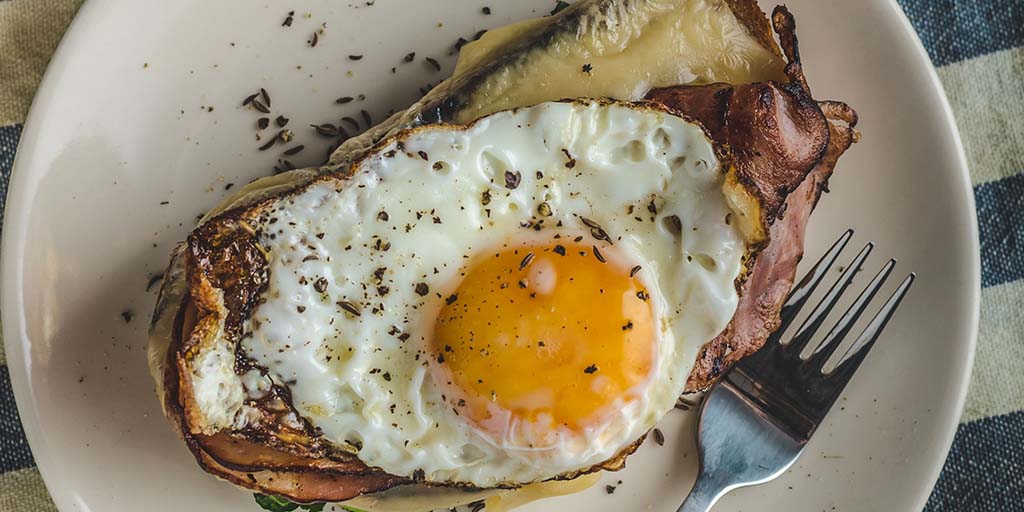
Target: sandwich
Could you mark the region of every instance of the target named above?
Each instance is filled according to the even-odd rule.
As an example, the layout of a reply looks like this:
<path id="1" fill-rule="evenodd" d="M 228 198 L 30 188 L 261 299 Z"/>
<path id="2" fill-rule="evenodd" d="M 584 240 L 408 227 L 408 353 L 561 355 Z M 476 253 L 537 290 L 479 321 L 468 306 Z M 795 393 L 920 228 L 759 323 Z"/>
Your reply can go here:
<path id="1" fill-rule="evenodd" d="M 336 148 L 326 164 L 255 180 L 208 214 L 173 252 L 150 327 L 149 364 L 166 417 L 204 470 L 243 488 L 299 503 L 335 502 L 367 510 L 423 510 L 485 500 L 493 508 L 581 490 L 602 471 L 617 471 L 680 396 L 705 390 L 735 362 L 757 351 L 779 323 L 779 313 L 801 258 L 805 226 L 840 156 L 858 139 L 856 112 L 843 102 L 814 100 L 801 66 L 793 16 L 781 6 L 768 18 L 752 0 L 583 0 L 556 14 L 496 29 L 462 48 L 454 74 L 415 104 Z"/>

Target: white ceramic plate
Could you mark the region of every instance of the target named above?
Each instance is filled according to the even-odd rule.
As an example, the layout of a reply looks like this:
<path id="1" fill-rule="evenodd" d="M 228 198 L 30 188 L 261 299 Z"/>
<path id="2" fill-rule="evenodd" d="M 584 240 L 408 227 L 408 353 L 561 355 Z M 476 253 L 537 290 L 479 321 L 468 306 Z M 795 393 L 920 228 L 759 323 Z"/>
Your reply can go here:
<path id="1" fill-rule="evenodd" d="M 415 101 L 419 86 L 442 79 L 422 62 L 399 64 L 406 52 L 439 58 L 448 74 L 454 59 L 446 54 L 457 37 L 551 10 L 553 1 L 490 2 L 494 15 L 481 15 L 482 1 L 377 0 L 376 5 L 317 0 L 290 7 L 240 1 L 147 2 L 96 0 L 86 3 L 54 57 L 23 132 L 3 227 L 3 321 L 7 354 L 21 416 L 38 464 L 58 506 L 64 511 L 256 510 L 250 495 L 203 474 L 161 416 L 146 369 L 144 333 L 156 291 L 146 291 L 148 277 L 162 270 L 170 250 L 202 213 L 226 196 L 225 188 L 269 173 L 275 155 L 255 150 L 253 112 L 237 108 L 242 98 L 261 86 L 271 91 L 274 111 L 286 114 L 307 150 L 291 159 L 300 166 L 320 163 L 327 143 L 303 127 L 367 109 L 377 116 Z M 921 510 L 945 457 L 961 410 L 973 356 L 979 291 L 979 265 L 973 197 L 954 121 L 929 61 L 899 8 L 887 1 L 793 0 L 807 73 L 818 98 L 843 98 L 859 110 L 864 138 L 844 159 L 810 226 L 808 254 L 819 254 L 844 227 L 855 227 L 858 241 L 875 240 L 879 254 L 867 268 L 872 272 L 886 256 L 899 257 L 901 271 L 915 270 L 920 278 L 902 309 L 800 461 L 778 481 L 729 494 L 715 510 Z M 696 464 L 692 418 L 675 412 L 660 426 L 669 442 L 662 448 L 648 442 L 621 473 L 605 475 L 605 483 L 618 486 L 613 496 L 601 485 L 582 494 L 535 503 L 530 510 L 572 506 L 579 510 L 674 510 L 692 483 Z M 306 41 L 323 21 L 328 29 L 314 49 Z M 367 100 L 342 107 L 333 99 L 362 93 Z M 291 29 L 280 27 L 289 9 L 298 9 Z M 349 54 L 365 54 L 363 61 L 349 61 Z"/>

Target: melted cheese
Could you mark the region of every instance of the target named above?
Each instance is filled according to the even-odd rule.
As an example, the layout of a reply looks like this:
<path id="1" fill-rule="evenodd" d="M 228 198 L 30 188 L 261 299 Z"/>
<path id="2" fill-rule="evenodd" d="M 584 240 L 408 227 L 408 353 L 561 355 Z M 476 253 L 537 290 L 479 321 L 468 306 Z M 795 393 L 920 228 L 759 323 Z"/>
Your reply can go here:
<path id="1" fill-rule="evenodd" d="M 716 82 L 741 83 L 770 80 L 787 81 L 783 71 L 785 62 L 775 45 L 767 46 L 761 41 L 765 35 L 751 34 L 729 7 L 734 4 L 744 18 L 764 17 L 754 4 L 743 1 L 709 0 L 598 0 L 580 2 L 557 15 L 531 20 L 488 31 L 481 39 L 462 47 L 454 75 L 434 88 L 416 104 L 342 144 L 323 169 L 337 170 L 346 168 L 376 142 L 417 123 L 425 108 L 440 103 L 458 105 L 447 122 L 465 123 L 494 112 L 568 98 L 610 98 L 620 100 L 639 100 L 652 88 Z"/>
<path id="2" fill-rule="evenodd" d="M 517 42 L 545 32 L 554 34 L 544 45 L 529 49 L 499 72 L 489 73 L 484 82 L 454 121 L 463 123 L 497 111 L 567 98 L 605 97 L 623 100 L 639 100 L 651 89 L 683 84 L 716 82 L 741 83 L 771 79 L 784 80 L 782 58 L 753 39 L 722 0 L 649 0 L 635 3 L 636 7 L 613 5 L 606 16 L 581 16 L 576 31 L 560 30 L 553 17 L 528 20 L 487 32 L 481 39 L 465 46 L 461 51 L 454 78 L 471 73 L 489 60 L 498 60 L 512 52 L 522 52 L 516 46 Z"/>

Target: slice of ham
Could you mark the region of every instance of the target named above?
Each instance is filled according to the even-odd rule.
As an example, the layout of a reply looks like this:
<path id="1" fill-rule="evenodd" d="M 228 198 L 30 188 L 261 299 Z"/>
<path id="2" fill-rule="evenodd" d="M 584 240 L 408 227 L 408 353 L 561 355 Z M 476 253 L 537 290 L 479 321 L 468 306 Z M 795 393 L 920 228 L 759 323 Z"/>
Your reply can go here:
<path id="1" fill-rule="evenodd" d="M 772 82 L 732 85 L 681 86 L 650 91 L 646 98 L 701 122 L 715 142 L 727 146 L 734 157 L 737 177 L 758 197 L 769 230 L 766 245 L 747 262 L 748 273 L 740 288 L 740 300 L 733 318 L 725 330 L 701 348 L 683 393 L 705 390 L 734 363 L 758 350 L 779 324 L 779 313 L 793 283 L 797 267 L 803 255 L 804 234 L 808 220 L 839 158 L 860 136 L 854 129 L 857 119 L 855 111 L 842 102 L 813 100 L 801 67 L 793 17 L 785 8 L 775 8 L 772 20 L 788 62 L 785 72 L 791 81 L 784 84 Z"/>
<path id="2" fill-rule="evenodd" d="M 723 332 L 702 347 L 687 381 L 685 392 L 694 392 L 706 389 L 733 364 L 761 348 L 770 334 L 778 327 L 780 310 L 793 284 L 797 267 L 803 255 L 805 227 L 821 193 L 827 190 L 827 182 L 840 155 L 855 141 L 857 134 L 851 127 L 856 121 L 854 111 L 844 108 L 832 113 L 844 115 L 841 119 L 849 123 L 847 126 L 830 124 L 829 129 L 831 136 L 824 156 L 806 179 L 786 199 L 783 217 L 771 225 L 769 243 L 756 258 L 747 279 L 742 285 L 739 304 L 732 320 Z"/>

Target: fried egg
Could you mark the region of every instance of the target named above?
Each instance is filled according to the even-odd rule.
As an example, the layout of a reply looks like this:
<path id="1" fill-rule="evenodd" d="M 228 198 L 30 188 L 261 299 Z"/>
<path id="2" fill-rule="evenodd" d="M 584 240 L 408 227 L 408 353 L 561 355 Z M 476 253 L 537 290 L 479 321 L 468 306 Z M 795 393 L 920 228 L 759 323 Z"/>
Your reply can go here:
<path id="1" fill-rule="evenodd" d="M 674 406 L 700 347 L 725 328 L 739 301 L 735 285 L 747 248 L 723 190 L 724 173 L 714 147 L 700 126 L 649 105 L 581 101 L 549 103 L 493 114 L 466 126 L 429 126 L 398 134 L 354 165 L 350 177 L 324 177 L 278 200 L 263 212 L 256 229 L 268 262 L 268 283 L 245 326 L 238 350 L 265 370 L 242 379 L 249 394 L 264 392 L 272 383 L 288 389 L 295 412 L 330 445 L 358 456 L 366 465 L 415 480 L 486 487 L 523 484 L 576 473 L 607 461 L 643 435 Z"/>

